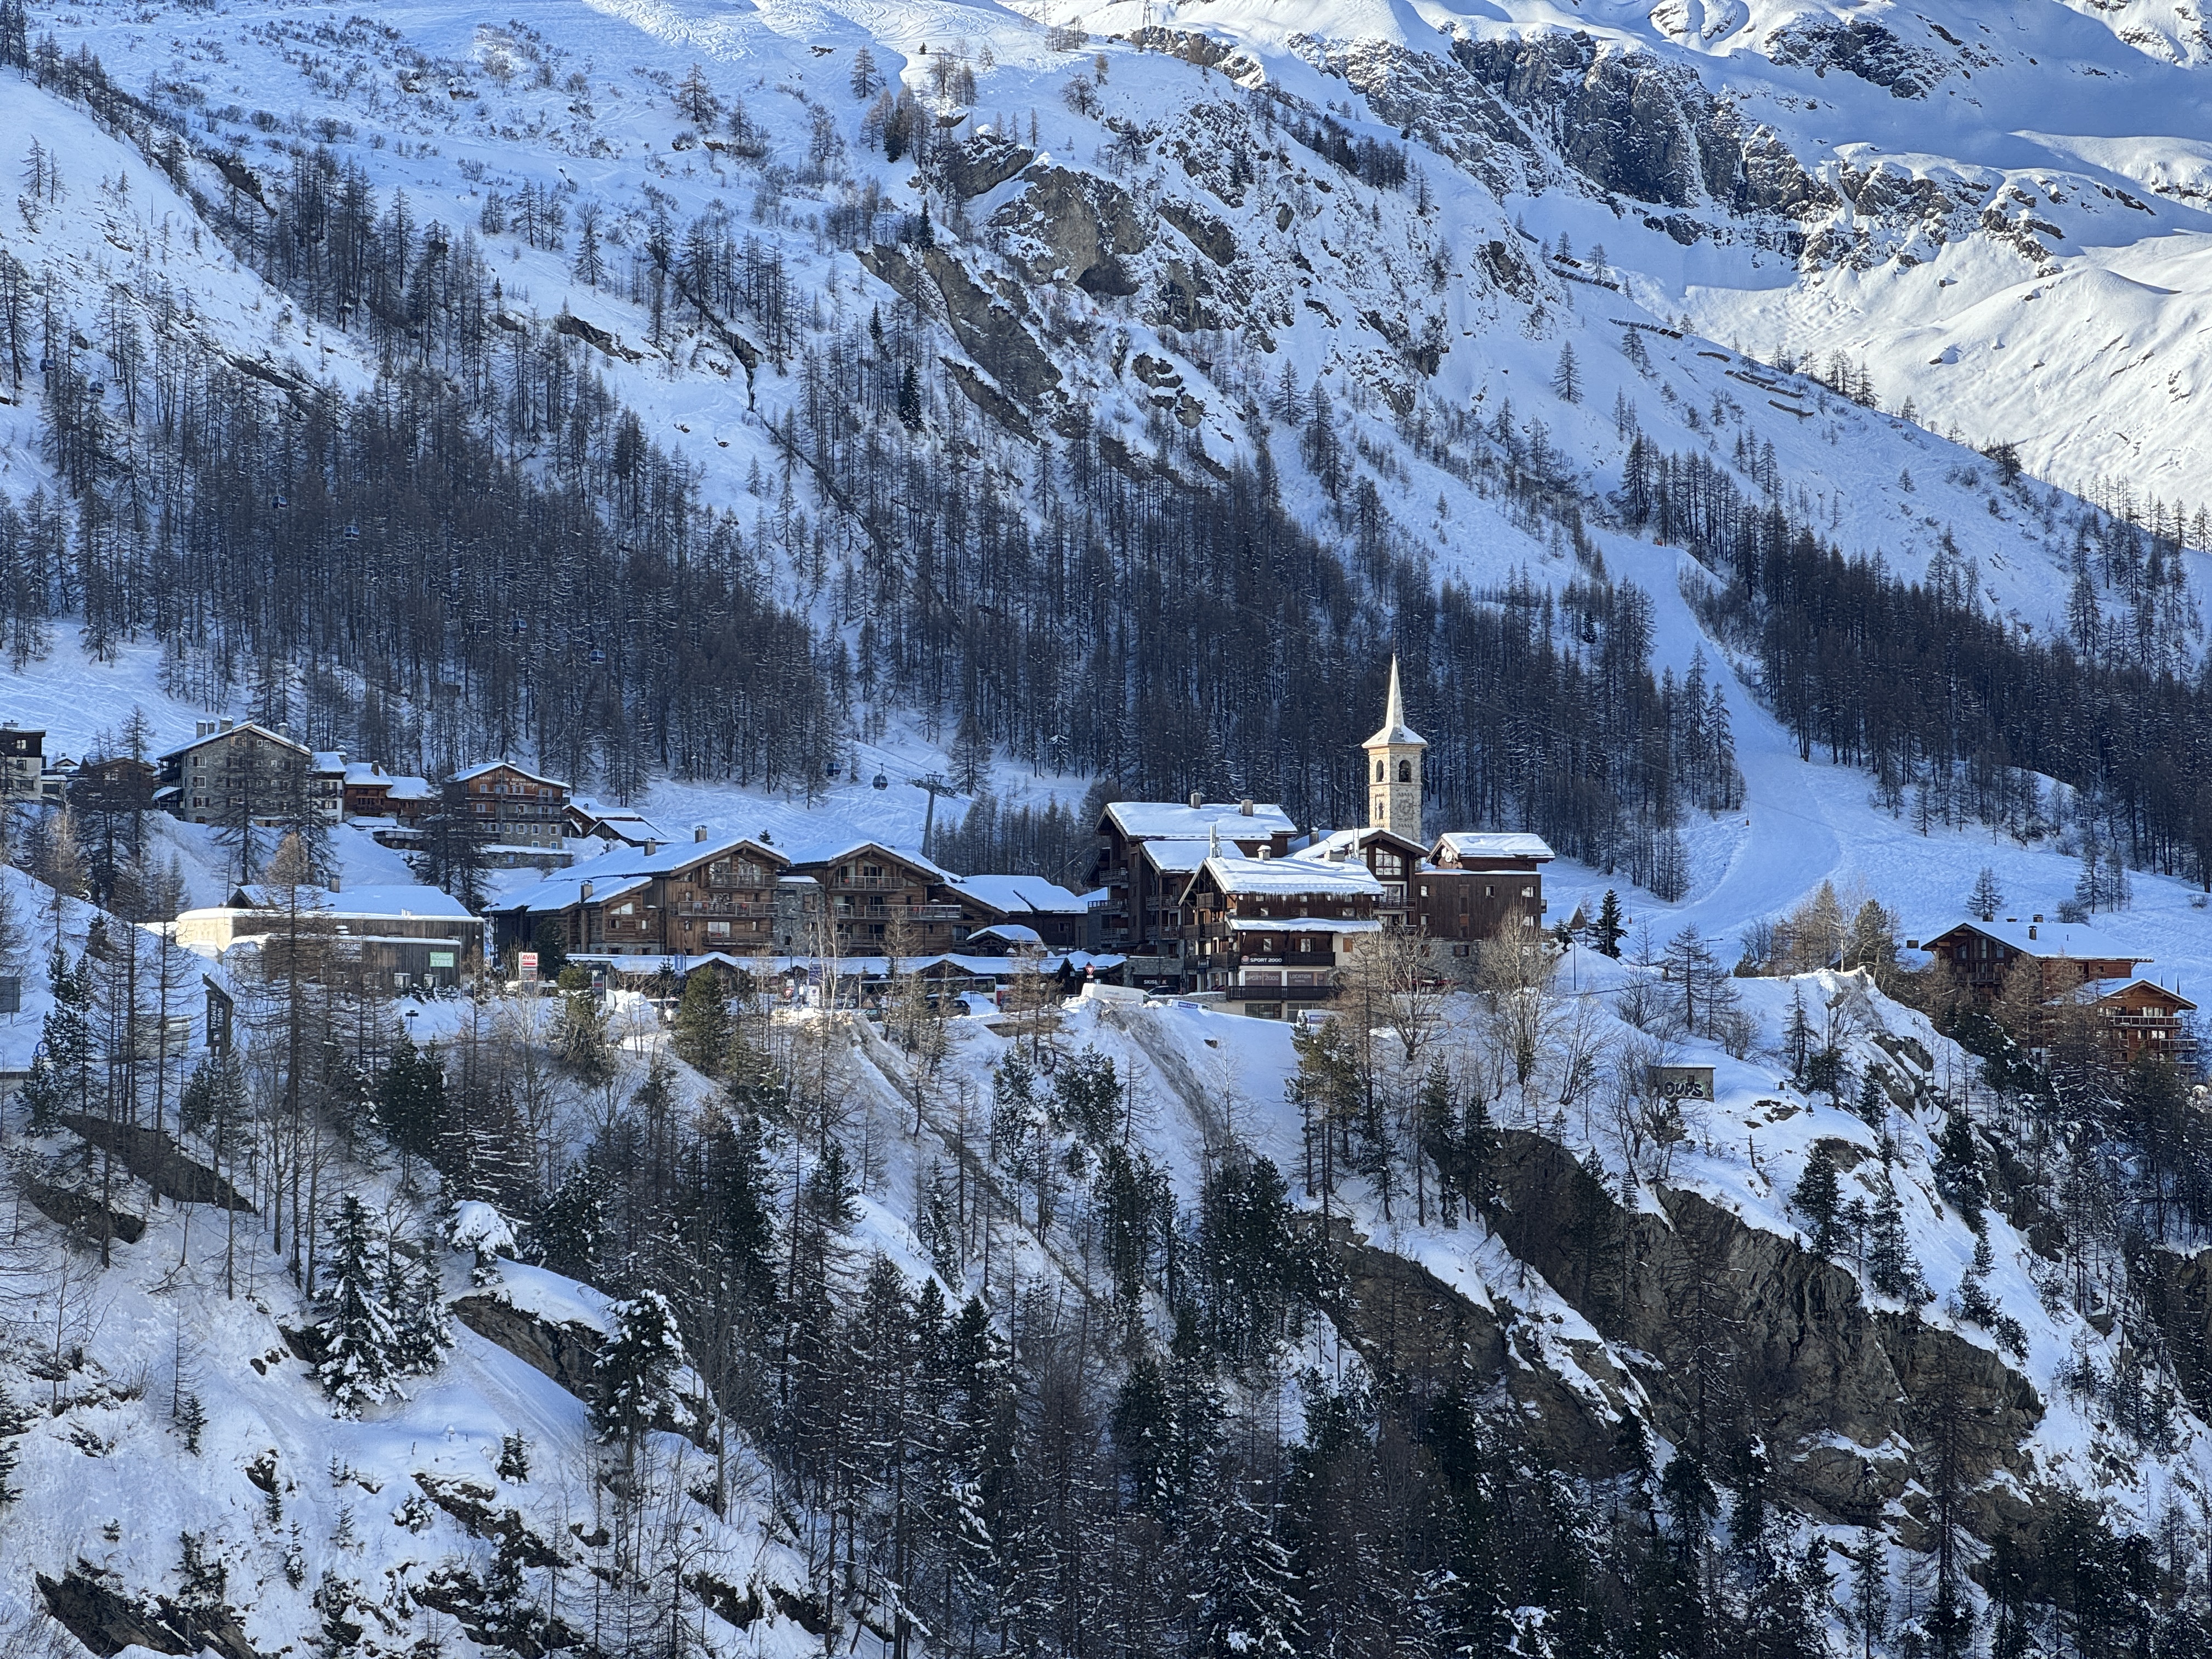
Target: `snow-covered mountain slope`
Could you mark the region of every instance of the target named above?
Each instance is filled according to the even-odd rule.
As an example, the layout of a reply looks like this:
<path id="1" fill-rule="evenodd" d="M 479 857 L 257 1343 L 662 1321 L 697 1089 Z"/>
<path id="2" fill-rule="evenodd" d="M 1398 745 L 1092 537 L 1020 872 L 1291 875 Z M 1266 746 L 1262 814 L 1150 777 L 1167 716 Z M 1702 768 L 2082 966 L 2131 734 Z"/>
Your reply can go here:
<path id="1" fill-rule="evenodd" d="M 1700 647 L 1731 690 L 1747 812 L 1692 828 L 1694 917 L 1718 934 L 1790 905 L 1820 878 L 1868 878 L 1908 920 L 1946 908 L 1984 860 L 2046 906 L 2071 884 L 2067 858 L 1937 828 L 1897 859 L 1895 814 L 1867 806 L 1858 775 L 1812 776 L 1676 594 L 1689 563 L 1601 521 L 1632 444 L 1708 461 L 1741 489 L 1903 574 L 1970 571 L 1981 604 L 2034 636 L 2063 630 L 2078 537 L 2102 521 L 2032 475 L 2090 453 L 2124 386 L 2082 368 L 2112 337 L 2069 319 L 2121 280 L 2099 262 L 2187 242 L 2197 210 L 2178 195 L 2132 209 L 2093 188 L 2068 196 L 2080 246 L 2020 309 L 2042 353 L 2075 365 L 2052 411 L 2086 410 L 2039 456 L 2030 436 L 1945 412 L 1939 386 L 1891 386 L 1881 356 L 2030 258 L 2005 223 L 1904 190 L 1948 240 L 1875 271 L 1852 251 L 1905 222 L 1852 183 L 1844 149 L 1958 152 L 1944 167 L 1995 167 L 2033 104 L 2045 128 L 2150 128 L 2142 112 L 2194 109 L 2196 77 L 2060 7 L 1942 13 L 1684 10 L 1187 8 L 1141 52 L 1123 38 L 1145 15 L 1085 15 L 1086 42 L 1000 8 L 544 5 L 494 26 L 428 6 L 344 21 L 309 7 L 140 14 L 82 6 L 33 20 L 174 115 L 196 149 L 173 181 L 61 98 L 15 80 L 1 88 L 21 141 L 58 134 L 58 201 L 20 206 L 7 246 L 68 302 L 96 356 L 103 304 L 138 305 L 155 337 L 361 387 L 377 369 L 367 334 L 317 324 L 225 252 L 191 203 L 278 196 L 295 151 L 325 146 L 418 217 L 480 240 L 515 311 L 579 331 L 580 354 L 658 440 L 697 465 L 702 500 L 756 523 L 775 509 L 779 427 L 811 396 L 794 360 L 742 362 L 728 341 L 680 323 L 655 347 L 653 314 L 629 275 L 654 222 L 718 212 L 813 296 L 816 324 L 905 314 L 932 333 L 931 404 L 1010 501 L 1077 414 L 1132 463 L 1195 478 L 1267 455 L 1297 518 L 1324 525 L 1338 510 L 1282 405 L 1324 387 L 1347 462 L 1434 578 L 1494 594 L 1519 573 L 1555 591 L 1579 574 L 1556 508 L 1578 499 L 1589 545 L 1656 601 L 1656 663 L 1684 674 Z M 939 763 L 947 712 L 890 710 L 838 757 L 853 763 L 800 802 L 660 780 L 647 805 L 663 817 L 811 841 L 818 829 L 916 839 L 926 800 L 903 781 Z M 26 664 L 9 706 L 80 748 L 141 702 L 179 737 L 191 700 L 159 696 L 154 653 L 128 646 L 118 665 Z M 860 50 L 966 137 L 933 178 L 885 155 L 854 79 Z M 1880 276 L 1907 294 L 1889 321 L 1853 300 L 1865 338 L 1742 327 L 1718 306 L 1835 304 Z M 2164 971 L 2196 978 L 2195 930 L 2180 888 L 2146 879 L 2138 896 Z M 0 412 L 0 456 L 18 499 L 51 477 L 35 397 Z M 1922 426 L 1741 354 L 1819 367 L 1848 344 L 1887 406 L 1913 398 Z M 850 651 L 864 636 L 835 591 L 779 550 L 770 580 Z M 1543 438 L 1519 463 L 1557 481 L 1541 513 L 1501 483 L 1500 423 Z M 1001 798 L 1075 801 L 1086 781 L 1002 764 Z M 2016 439 L 2031 474 L 2008 485 L 1996 464 L 1926 429 L 1954 422 L 1966 440 Z M 577 218 L 596 205 L 607 275 L 579 277 Z M 719 112 L 710 131 L 678 105 L 694 63 Z M 2115 137 L 2081 150 L 2134 167 L 2163 140 Z M 567 228 L 519 228 L 516 204 L 544 191 Z M 937 225 L 927 254 L 903 243 L 927 186 Z M 2011 395 L 1964 362 L 1976 410 Z M 1565 347 L 1577 356 L 1574 398 L 1556 385 Z"/>

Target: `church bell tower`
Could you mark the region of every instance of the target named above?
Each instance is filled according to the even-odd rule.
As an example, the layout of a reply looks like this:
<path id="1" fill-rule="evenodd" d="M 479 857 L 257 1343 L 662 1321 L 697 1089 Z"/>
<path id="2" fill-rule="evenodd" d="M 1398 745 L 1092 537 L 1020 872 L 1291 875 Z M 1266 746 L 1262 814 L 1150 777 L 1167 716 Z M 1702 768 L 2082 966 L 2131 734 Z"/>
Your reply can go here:
<path id="1" fill-rule="evenodd" d="M 1384 829 L 1418 842 L 1425 841 L 1422 827 L 1422 767 L 1425 740 L 1405 725 L 1397 662 L 1393 656 L 1385 720 L 1382 728 L 1364 743 L 1370 805 L 1369 827 Z"/>

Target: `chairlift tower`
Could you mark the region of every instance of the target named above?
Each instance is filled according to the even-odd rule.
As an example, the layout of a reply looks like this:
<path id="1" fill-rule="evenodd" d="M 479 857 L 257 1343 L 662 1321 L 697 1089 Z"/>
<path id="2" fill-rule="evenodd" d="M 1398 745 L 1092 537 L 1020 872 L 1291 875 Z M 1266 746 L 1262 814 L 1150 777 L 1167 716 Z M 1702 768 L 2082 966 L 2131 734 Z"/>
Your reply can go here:
<path id="1" fill-rule="evenodd" d="M 926 857 L 928 854 L 931 838 L 933 831 L 933 818 L 935 801 L 939 795 L 956 795 L 960 793 L 952 783 L 940 774 L 933 772 L 911 781 L 911 787 L 925 791 L 929 797 L 921 848 Z"/>

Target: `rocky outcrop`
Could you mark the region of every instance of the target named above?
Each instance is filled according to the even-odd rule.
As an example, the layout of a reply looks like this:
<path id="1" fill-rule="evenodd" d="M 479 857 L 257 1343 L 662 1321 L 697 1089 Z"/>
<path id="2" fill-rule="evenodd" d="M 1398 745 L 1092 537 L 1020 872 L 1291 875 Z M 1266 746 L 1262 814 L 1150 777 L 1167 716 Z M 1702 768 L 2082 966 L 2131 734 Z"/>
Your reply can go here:
<path id="1" fill-rule="evenodd" d="M 574 1322 L 556 1323 L 515 1307 L 503 1297 L 480 1293 L 459 1297 L 452 1304 L 452 1313 L 463 1325 L 531 1365 L 579 1398 L 590 1398 L 601 1336 L 597 1331 Z"/>
<path id="2" fill-rule="evenodd" d="M 1984 1531 L 2002 1517 L 1990 1477 L 2004 1471 L 2025 1484 L 2035 1473 L 2022 1445 L 2044 1414 L 2036 1390 L 1992 1352 L 1905 1311 L 1869 1307 L 1852 1273 L 1691 1192 L 1662 1189 L 1662 1214 L 1625 1212 L 1607 1188 L 1556 1143 L 1520 1131 L 1503 1136 L 1488 1216 L 1510 1250 L 1536 1270 L 1621 1352 L 1632 1354 L 1658 1431 L 1671 1440 L 1757 1432 L 1774 1451 L 1778 1480 L 1795 1503 L 1817 1516 L 1857 1522 L 1904 1496 L 1928 1447 L 1941 1443 Z"/>
<path id="3" fill-rule="evenodd" d="M 184 1155 L 167 1133 L 127 1124 L 112 1124 L 86 1114 L 64 1114 L 59 1121 L 94 1146 L 113 1152 L 136 1179 L 145 1182 L 161 1197 L 176 1202 L 211 1205 L 239 1211 L 251 1211 L 252 1207 L 222 1176 Z"/>
<path id="4" fill-rule="evenodd" d="M 1944 76 L 1949 66 L 1934 52 L 1908 47 L 1888 27 L 1863 17 L 1849 22 L 1807 20 L 1775 31 L 1767 42 L 1768 56 L 1778 64 L 1808 67 L 1819 76 L 1832 68 L 1884 88 L 1900 100 L 1924 98 Z"/>
<path id="5" fill-rule="evenodd" d="M 96 1194 L 27 1179 L 21 1188 L 34 1207 L 53 1222 L 94 1241 L 111 1239 L 133 1244 L 143 1236 L 144 1222 L 141 1217 L 114 1210 Z"/>
<path id="6" fill-rule="evenodd" d="M 1379 1374 L 1438 1389 L 1458 1383 L 1470 1396 L 1502 1407 L 1532 1449 L 1551 1464 L 1594 1480 L 1619 1474 L 1624 1466 L 1616 1430 L 1633 1399 L 1633 1386 L 1593 1344 L 1573 1353 L 1585 1386 L 1574 1387 L 1544 1351 L 1540 1335 L 1512 1309 L 1494 1310 L 1451 1288 L 1411 1259 L 1358 1239 L 1339 1218 L 1328 1227 L 1328 1277 L 1318 1300 L 1337 1328 Z"/>
<path id="7" fill-rule="evenodd" d="M 963 200 L 983 195 L 1020 173 L 1035 158 L 1035 152 L 1001 134 L 985 133 L 970 136 L 959 143 L 944 147 L 935 165 L 946 187 Z"/>
<path id="8" fill-rule="evenodd" d="M 1680 209 L 1711 203 L 1731 212 L 1805 216 L 1833 209 L 1834 192 L 1811 176 L 1770 127 L 1744 125 L 1733 105 L 1712 94 L 1689 67 L 1664 63 L 1650 53 L 1601 44 L 1589 35 L 1553 31 L 1514 39 L 1457 40 L 1451 52 L 1472 79 L 1543 131 L 1571 167 L 1600 188 L 1642 202 Z"/>
<path id="9" fill-rule="evenodd" d="M 1100 295 L 1126 296 L 1136 293 L 1138 283 L 1124 262 L 1152 244 L 1154 225 L 1127 191 L 1108 179 L 1046 164 L 1027 171 L 1025 189 L 992 216 L 990 225 L 1007 240 L 1012 263 L 1034 283 L 1066 282 Z"/>
<path id="10" fill-rule="evenodd" d="M 57 1579 L 37 1573 L 34 1579 L 49 1612 L 86 1648 L 104 1659 L 133 1644 L 161 1653 L 185 1656 L 211 1650 L 224 1659 L 261 1659 L 240 1630 L 235 1613 L 226 1605 L 188 1609 L 166 1598 L 147 1600 L 128 1596 L 115 1586 L 112 1576 L 83 1560 Z"/>
<path id="11" fill-rule="evenodd" d="M 1356 1238 L 1340 1221 L 1330 1232 L 1325 1310 L 1381 1373 L 1437 1387 L 1454 1381 L 1509 1413 L 1502 1419 L 1559 1466 L 1598 1477 L 1624 1466 L 1620 1423 L 1632 1413 L 1673 1443 L 1730 1446 L 1755 1433 L 1771 1449 L 1780 1495 L 1803 1511 L 1827 1522 L 1868 1523 L 1897 1504 L 1918 1515 L 1935 1457 L 1942 1456 L 1962 1490 L 1967 1522 L 1985 1535 L 2021 1520 L 2020 1492 L 2037 1478 L 2025 1445 L 2045 1409 L 2033 1388 L 1993 1352 L 1905 1310 L 1869 1306 L 1851 1273 L 1690 1191 L 1662 1189 L 1661 1213 L 1627 1212 L 1607 1185 L 1556 1143 L 1525 1132 L 1507 1132 L 1486 1174 L 1492 1194 L 1485 1214 L 1504 1244 L 1604 1338 L 1571 1340 L 1542 1314 L 1483 1302 L 1443 1282 L 1414 1261 Z"/>
<path id="12" fill-rule="evenodd" d="M 988 289 L 941 247 L 912 250 L 884 245 L 862 251 L 864 266 L 908 298 L 927 305 L 933 294 L 941 304 L 950 329 L 964 350 L 1018 404 L 1029 409 L 1060 386 L 1063 375 L 1031 333 L 1034 313 L 1020 283 L 996 277 Z"/>

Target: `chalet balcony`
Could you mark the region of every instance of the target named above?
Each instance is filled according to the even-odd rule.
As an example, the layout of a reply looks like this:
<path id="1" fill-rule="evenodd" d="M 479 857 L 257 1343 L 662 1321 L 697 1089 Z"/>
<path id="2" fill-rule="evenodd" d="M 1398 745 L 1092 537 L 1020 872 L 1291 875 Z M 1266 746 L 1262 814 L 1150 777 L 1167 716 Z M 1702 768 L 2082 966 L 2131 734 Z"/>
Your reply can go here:
<path id="1" fill-rule="evenodd" d="M 723 918 L 771 918 L 777 913 L 773 902 L 730 899 L 710 899 L 703 901 L 681 901 L 674 907 L 678 915 Z"/>

